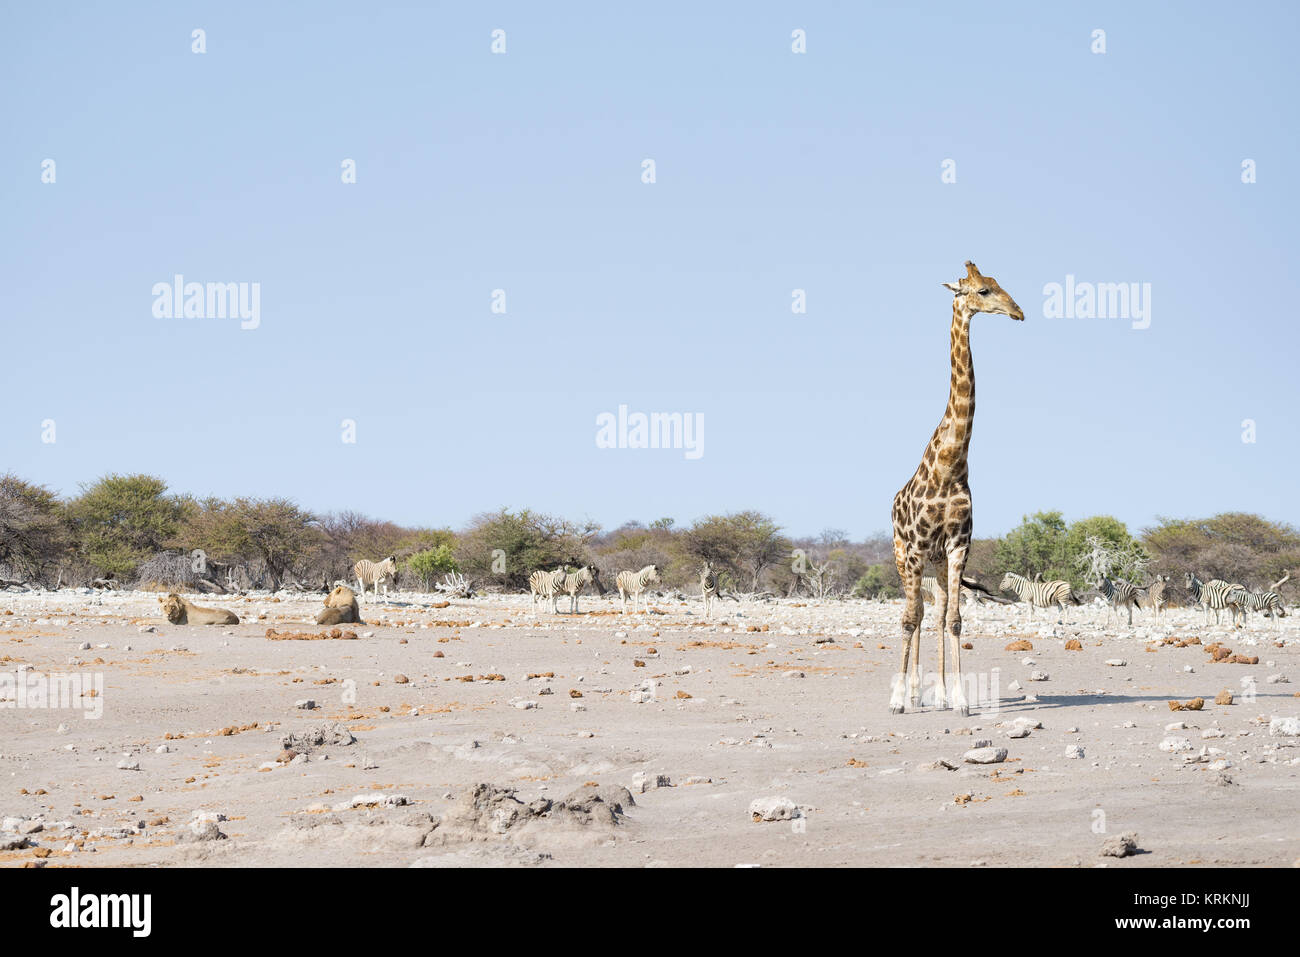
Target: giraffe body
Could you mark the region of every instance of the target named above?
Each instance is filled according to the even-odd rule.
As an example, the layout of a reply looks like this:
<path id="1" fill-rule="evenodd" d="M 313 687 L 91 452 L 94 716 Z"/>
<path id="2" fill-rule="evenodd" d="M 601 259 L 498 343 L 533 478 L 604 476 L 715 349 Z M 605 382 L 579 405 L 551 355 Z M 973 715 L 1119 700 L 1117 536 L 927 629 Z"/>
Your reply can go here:
<path id="1" fill-rule="evenodd" d="M 972 533 L 972 498 L 968 483 L 967 459 L 974 414 L 974 376 L 969 337 L 971 318 L 978 313 L 997 313 L 1023 321 L 1023 312 L 992 278 L 981 275 L 973 262 L 966 262 L 967 276 L 955 283 L 944 284 L 954 295 L 950 353 L 951 376 L 948 406 L 913 475 L 894 498 L 892 513 L 895 559 L 906 596 L 902 621 L 902 661 L 891 692 L 890 713 L 903 713 L 906 702 L 915 709 L 921 704 L 919 640 L 923 609 L 921 583 L 927 564 L 935 566 L 935 604 L 939 627 L 937 707 L 951 706 L 961 716 L 970 713 L 960 674 L 960 591 Z M 953 677 L 948 681 L 945 652 L 951 652 Z"/>

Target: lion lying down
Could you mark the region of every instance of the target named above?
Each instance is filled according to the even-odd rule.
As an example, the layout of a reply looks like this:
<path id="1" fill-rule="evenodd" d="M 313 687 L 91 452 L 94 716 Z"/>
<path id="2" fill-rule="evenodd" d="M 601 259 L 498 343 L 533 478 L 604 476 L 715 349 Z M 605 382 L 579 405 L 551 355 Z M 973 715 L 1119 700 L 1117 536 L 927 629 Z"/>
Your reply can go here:
<path id="1" fill-rule="evenodd" d="M 168 621 L 175 624 L 214 625 L 231 624 L 239 624 L 239 619 L 234 613 L 224 609 L 203 608 L 194 604 L 174 593 L 158 597 L 163 612 Z"/>
<path id="2" fill-rule="evenodd" d="M 360 617 L 359 609 L 355 594 L 348 586 L 338 585 L 333 590 L 325 599 L 325 607 L 319 614 L 316 619 L 317 624 L 326 625 L 333 625 L 347 623 L 364 624 Z"/>

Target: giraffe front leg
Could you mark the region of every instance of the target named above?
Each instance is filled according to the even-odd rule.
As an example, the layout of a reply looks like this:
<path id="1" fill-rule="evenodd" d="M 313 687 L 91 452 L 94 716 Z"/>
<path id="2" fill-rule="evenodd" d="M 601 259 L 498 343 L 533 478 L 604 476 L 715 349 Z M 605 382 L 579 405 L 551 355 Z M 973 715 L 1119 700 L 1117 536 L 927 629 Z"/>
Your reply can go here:
<path id="1" fill-rule="evenodd" d="M 948 687 L 948 700 L 955 714 L 964 717 L 969 715 L 969 706 L 966 698 L 960 663 L 960 638 L 962 631 L 962 624 L 960 604 L 960 590 L 967 553 L 966 548 L 959 548 L 948 555 L 949 606 L 944 625 L 944 632 L 940 640 L 950 643 L 952 677 Z"/>
<path id="2" fill-rule="evenodd" d="M 937 638 L 937 670 L 934 695 L 934 705 L 936 709 L 946 709 L 948 705 L 946 689 L 946 664 L 945 651 L 946 623 L 950 603 L 947 570 L 941 563 L 936 569 L 935 609 Z"/>
<path id="3" fill-rule="evenodd" d="M 901 569 L 905 595 L 905 604 L 902 619 L 902 641 L 900 669 L 894 677 L 889 710 L 892 715 L 905 712 L 905 699 L 909 692 L 908 681 L 910 658 L 914 648 L 919 652 L 919 631 L 923 616 L 923 610 L 920 589 L 923 565 L 920 561 L 908 560 Z"/>

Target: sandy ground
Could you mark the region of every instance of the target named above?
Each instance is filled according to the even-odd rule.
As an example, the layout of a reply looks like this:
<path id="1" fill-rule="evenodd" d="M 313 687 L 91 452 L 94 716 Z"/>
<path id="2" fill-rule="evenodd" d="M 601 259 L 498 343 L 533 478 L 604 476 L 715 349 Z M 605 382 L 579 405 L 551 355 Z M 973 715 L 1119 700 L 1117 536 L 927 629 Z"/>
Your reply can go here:
<path id="1" fill-rule="evenodd" d="M 405 594 L 365 605 L 356 639 L 269 640 L 267 629 L 315 634 L 320 597 L 191 598 L 237 611 L 239 626 L 172 626 L 159 617 L 152 593 L 0 593 L 0 673 L 12 676 L 0 717 L 0 840 L 0 865 L 419 866 L 891 865 L 1144 866 L 1293 865 L 1300 857 L 1300 737 L 1294 720 L 1300 713 L 1300 617 L 1287 618 L 1281 631 L 1255 616 L 1246 631 L 1203 626 L 1199 612 L 1175 609 L 1157 622 L 1140 613 L 1132 629 L 1093 607 L 1025 616 L 1023 605 L 967 613 L 967 687 L 984 690 L 968 719 L 930 708 L 891 717 L 886 704 L 898 657 L 899 602 L 719 604 L 706 622 L 700 601 L 658 601 L 650 614 L 619 616 L 616 602 L 584 597 L 580 615 L 531 612 L 527 596 L 476 598 L 435 609 L 436 596 Z M 17 707 L 15 681 L 73 672 L 102 675 L 103 691 L 62 708 Z M 312 728 L 345 729 L 352 744 L 326 742 L 284 755 L 282 736 Z M 1135 831 L 1142 853 L 1121 859 L 1099 855 L 1104 840 Z M 1203 646 L 1217 640 L 1259 663 L 1212 663 Z M 983 740 L 1008 753 L 999 764 L 972 764 L 963 758 Z M 928 674 L 935 666 L 933 615 L 926 618 L 921 654 Z M 1204 709 L 1172 713 L 1167 702 L 1200 696 Z M 1213 703 L 1224 688 L 1236 695 L 1232 706 Z M 780 820 L 754 820 L 755 802 Z M 1017 638 L 1031 642 L 1033 651 L 1005 650 Z"/>

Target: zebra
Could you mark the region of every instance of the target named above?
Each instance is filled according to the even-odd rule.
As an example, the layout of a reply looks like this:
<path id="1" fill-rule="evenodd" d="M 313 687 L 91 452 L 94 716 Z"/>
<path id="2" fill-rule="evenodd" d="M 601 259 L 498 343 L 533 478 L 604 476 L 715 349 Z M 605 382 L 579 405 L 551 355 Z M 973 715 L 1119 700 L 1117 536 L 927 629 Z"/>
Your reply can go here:
<path id="1" fill-rule="evenodd" d="M 700 578 L 700 584 L 705 605 L 705 617 L 711 617 L 711 606 L 714 599 L 718 594 L 718 587 L 717 578 L 707 560 L 703 565 Z"/>
<path id="2" fill-rule="evenodd" d="M 1063 580 L 1043 581 L 1031 581 L 1023 576 L 1008 572 L 1004 576 L 999 587 L 1003 590 L 1013 591 L 1020 600 L 1028 603 L 1029 617 L 1032 618 L 1034 606 L 1046 608 L 1055 604 L 1064 615 L 1066 602 L 1078 605 L 1079 601 L 1073 592 L 1069 583 Z"/>
<path id="3" fill-rule="evenodd" d="M 365 591 L 366 586 L 373 586 L 376 600 L 378 600 L 379 584 L 383 583 L 385 599 L 388 592 L 388 582 L 390 578 L 395 581 L 397 571 L 395 557 L 391 555 L 380 562 L 375 562 L 365 559 L 360 560 L 354 564 L 354 572 L 357 577 L 359 594 L 364 603 Z"/>
<path id="4" fill-rule="evenodd" d="M 1247 611 L 1257 611 L 1270 617 L 1277 627 L 1281 627 L 1280 618 L 1286 616 L 1286 612 L 1280 596 L 1275 590 L 1266 590 L 1255 593 L 1245 588 L 1242 603 L 1243 620 Z"/>
<path id="5" fill-rule="evenodd" d="M 1204 583 L 1190 571 L 1185 573 L 1185 586 L 1191 593 L 1196 603 L 1201 605 L 1205 613 L 1205 622 L 1208 626 L 1210 609 L 1214 609 L 1216 625 L 1220 623 L 1220 611 L 1225 608 L 1232 608 L 1234 625 L 1239 615 L 1244 619 L 1245 614 L 1244 605 L 1248 591 L 1241 585 L 1229 583 L 1218 578 Z"/>
<path id="6" fill-rule="evenodd" d="M 583 566 L 576 571 L 564 575 L 559 584 L 559 589 L 570 597 L 571 603 L 571 613 L 575 615 L 578 611 L 578 597 L 587 584 L 593 584 L 603 596 L 605 590 L 599 578 L 599 569 L 589 566 Z"/>
<path id="7" fill-rule="evenodd" d="M 1117 608 L 1122 607 L 1128 611 L 1128 625 L 1132 627 L 1133 609 L 1138 606 L 1139 597 L 1146 589 L 1123 580 L 1113 580 L 1106 576 L 1102 576 L 1098 587 L 1102 595 L 1109 603 L 1107 622 L 1109 623 Z"/>
<path id="8" fill-rule="evenodd" d="M 620 572 L 617 576 L 616 582 L 622 602 L 623 615 L 627 613 L 627 595 L 631 594 L 633 602 L 633 610 L 635 614 L 637 598 L 646 591 L 646 587 L 649 583 L 658 581 L 659 576 L 656 566 L 651 564 L 635 572 L 628 570 Z M 648 614 L 648 596 L 645 600 L 645 609 Z"/>
<path id="9" fill-rule="evenodd" d="M 564 586 L 566 576 L 565 567 L 561 566 L 553 571 L 537 570 L 530 575 L 529 584 L 533 611 L 536 612 L 538 600 L 552 599 L 553 613 L 558 613 L 558 597 Z"/>
<path id="10" fill-rule="evenodd" d="M 1168 575 L 1157 575 L 1154 580 L 1145 587 L 1147 592 L 1141 604 L 1148 608 L 1155 617 L 1163 613 L 1168 603 L 1166 588 L 1170 580 Z"/>

